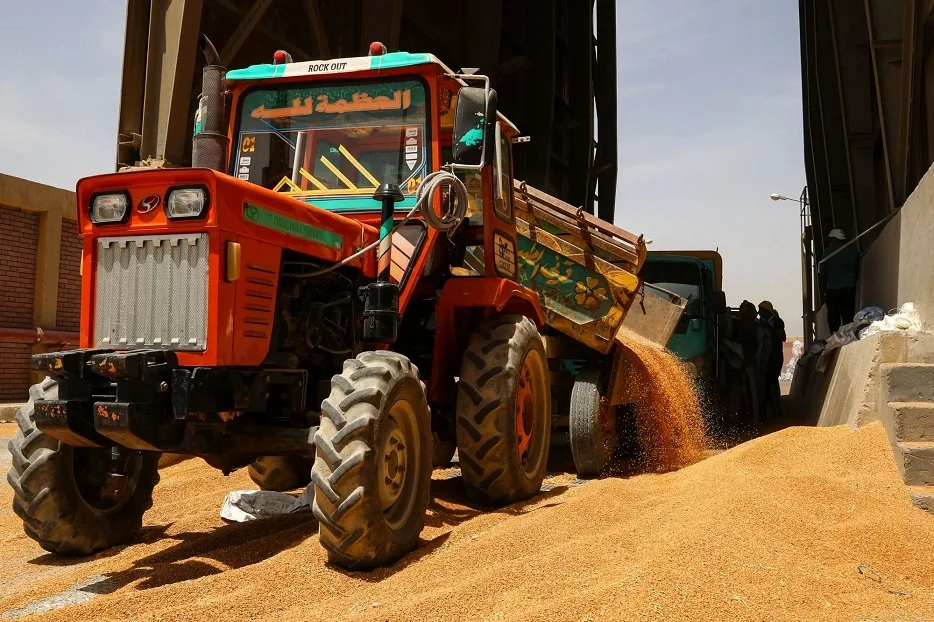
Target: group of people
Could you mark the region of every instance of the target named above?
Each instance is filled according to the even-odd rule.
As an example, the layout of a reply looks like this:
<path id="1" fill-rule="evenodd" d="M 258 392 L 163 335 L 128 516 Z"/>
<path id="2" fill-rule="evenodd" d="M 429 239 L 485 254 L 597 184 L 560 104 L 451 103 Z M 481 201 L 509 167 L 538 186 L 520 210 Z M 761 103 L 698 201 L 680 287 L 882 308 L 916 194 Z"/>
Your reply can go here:
<path id="1" fill-rule="evenodd" d="M 764 300 L 757 307 L 748 301 L 743 301 L 738 312 L 739 335 L 743 350 L 743 362 L 749 386 L 757 388 L 751 406 L 752 419 L 755 424 L 770 411 L 776 416 L 781 416 L 780 395 L 780 377 L 784 362 L 784 344 L 787 339 L 784 322 L 770 301 Z M 824 249 L 824 258 L 819 267 L 819 275 L 823 289 L 830 332 L 834 333 L 842 326 L 852 321 L 855 313 L 856 290 L 859 274 L 860 254 L 854 243 L 847 243 L 846 234 L 840 229 L 833 229 L 828 235 L 828 241 Z"/>
<path id="2" fill-rule="evenodd" d="M 758 424 L 761 416 L 769 409 L 776 417 L 781 416 L 780 398 L 781 394 L 779 380 L 784 362 L 784 345 L 786 338 L 784 322 L 770 301 L 765 300 L 759 303 L 758 308 L 745 299 L 740 306 L 737 318 L 739 326 L 739 336 L 743 351 L 744 372 L 749 386 L 755 388 L 750 407 L 753 424 Z"/>
<path id="3" fill-rule="evenodd" d="M 741 369 L 738 358 L 731 359 L 733 374 L 728 384 L 734 416 L 745 418 L 755 425 L 768 415 L 781 417 L 781 399 L 780 378 L 784 363 L 784 345 L 787 338 L 783 319 L 770 301 L 764 300 L 757 306 L 745 299 L 733 318 L 731 327 L 725 332 L 732 351 L 736 356 L 742 351 Z M 859 275 L 860 254 L 855 245 L 848 242 L 842 229 L 833 229 L 828 235 L 819 271 L 830 332 L 834 334 L 841 326 L 852 322 L 855 314 L 856 289 Z"/>

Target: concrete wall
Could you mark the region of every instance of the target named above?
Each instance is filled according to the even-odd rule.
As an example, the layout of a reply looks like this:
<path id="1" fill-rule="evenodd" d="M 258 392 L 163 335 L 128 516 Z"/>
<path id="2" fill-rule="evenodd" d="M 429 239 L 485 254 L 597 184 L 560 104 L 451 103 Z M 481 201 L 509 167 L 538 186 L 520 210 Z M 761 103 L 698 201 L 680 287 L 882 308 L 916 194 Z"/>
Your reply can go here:
<path id="1" fill-rule="evenodd" d="M 37 328 L 76 331 L 79 316 L 80 298 L 78 268 L 80 245 L 77 231 L 75 198 L 72 192 L 18 178 L 0 174 L 0 328 Z M 40 350 L 28 344 L 14 343 L 0 343 L 0 401 L 26 401 L 28 386 L 36 379 L 29 373 L 29 355 Z"/>
<path id="2" fill-rule="evenodd" d="M 895 308 L 906 302 L 914 302 L 918 308 L 925 330 L 934 330 L 934 233 L 934 167 L 925 174 L 900 211 L 884 228 L 882 232 L 869 248 L 862 260 L 861 293 L 861 306 L 876 305 L 888 310 Z"/>
<path id="3" fill-rule="evenodd" d="M 879 420 L 881 392 L 881 365 L 885 363 L 934 363 L 934 332 L 916 333 L 884 332 L 845 346 L 835 351 L 832 360 L 823 373 L 812 368 L 800 375 L 796 372 L 792 395 L 798 405 L 798 414 L 804 421 L 822 426 L 848 425 L 854 428 Z"/>

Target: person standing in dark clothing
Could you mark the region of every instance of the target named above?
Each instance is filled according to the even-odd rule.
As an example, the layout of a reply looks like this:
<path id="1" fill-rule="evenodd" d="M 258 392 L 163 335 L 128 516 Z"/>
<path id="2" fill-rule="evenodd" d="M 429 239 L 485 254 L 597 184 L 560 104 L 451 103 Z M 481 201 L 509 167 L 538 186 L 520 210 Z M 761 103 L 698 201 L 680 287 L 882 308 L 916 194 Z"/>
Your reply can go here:
<path id="1" fill-rule="evenodd" d="M 843 247 L 846 237 L 842 230 L 834 229 L 829 234 L 829 243 L 824 250 L 824 256 L 829 258 L 820 265 L 820 276 L 825 289 L 825 302 L 827 309 L 828 324 L 831 334 L 835 333 L 841 326 L 852 322 L 856 311 L 856 286 L 859 274 L 860 254 L 855 245 L 850 244 L 831 257 L 831 254 Z"/>
<path id="2" fill-rule="evenodd" d="M 746 411 L 740 416 L 748 416 L 752 425 L 758 425 L 759 421 L 761 385 L 756 372 L 757 366 L 758 342 L 758 324 L 756 316 L 756 308 L 749 300 L 744 300 L 740 306 L 737 319 L 737 333 L 743 352 L 742 380 L 740 384 L 738 397 L 747 396 Z"/>
<path id="3" fill-rule="evenodd" d="M 771 303 L 767 300 L 761 302 L 758 307 L 759 320 L 765 325 L 769 332 L 770 345 L 768 359 L 765 366 L 765 395 L 763 410 L 770 407 L 777 417 L 781 416 L 780 396 L 781 392 L 779 379 L 784 362 L 784 344 L 787 338 L 784 323 Z"/>
<path id="4" fill-rule="evenodd" d="M 744 300 L 739 307 L 738 320 L 738 336 L 743 349 L 743 356 L 744 364 L 754 366 L 757 352 L 756 308 L 751 302 Z"/>

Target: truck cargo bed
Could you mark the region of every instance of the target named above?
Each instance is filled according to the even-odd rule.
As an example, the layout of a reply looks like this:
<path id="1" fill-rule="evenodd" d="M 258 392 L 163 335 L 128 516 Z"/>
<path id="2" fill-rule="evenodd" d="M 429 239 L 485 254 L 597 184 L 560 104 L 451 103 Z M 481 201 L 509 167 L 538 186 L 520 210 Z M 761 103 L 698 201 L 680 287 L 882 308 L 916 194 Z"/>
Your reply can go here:
<path id="1" fill-rule="evenodd" d="M 647 255 L 646 245 L 642 238 L 593 216 L 521 182 L 516 182 L 514 190 L 518 247 L 519 280 L 539 294 L 548 325 L 603 354 L 610 351 L 619 330 L 633 302 L 643 294 L 638 273 Z"/>

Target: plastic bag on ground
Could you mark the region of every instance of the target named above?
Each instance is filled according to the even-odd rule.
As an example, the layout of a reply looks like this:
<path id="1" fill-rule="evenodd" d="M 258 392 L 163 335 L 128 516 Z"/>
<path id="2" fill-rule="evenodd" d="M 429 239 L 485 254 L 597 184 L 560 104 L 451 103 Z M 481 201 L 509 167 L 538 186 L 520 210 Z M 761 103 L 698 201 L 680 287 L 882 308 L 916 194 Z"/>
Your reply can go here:
<path id="1" fill-rule="evenodd" d="M 854 322 L 868 325 L 876 321 L 880 321 L 884 319 L 885 313 L 882 308 L 875 306 L 871 306 L 863 309 L 856 313 L 854 317 Z"/>
<path id="2" fill-rule="evenodd" d="M 793 379 L 794 372 L 798 362 L 804 353 L 804 343 L 799 340 L 795 340 L 792 345 L 792 353 L 789 361 L 780 374 L 779 379 L 782 382 L 791 382 Z"/>
<path id="3" fill-rule="evenodd" d="M 224 520 L 230 522 L 243 522 L 283 515 L 310 512 L 314 494 L 313 485 L 309 484 L 303 492 L 298 497 L 285 493 L 272 491 L 240 490 L 230 492 L 225 498 L 220 511 L 220 517 Z"/>
<path id="4" fill-rule="evenodd" d="M 885 317 L 878 321 L 875 321 L 860 334 L 860 339 L 864 339 L 883 331 L 894 331 L 898 330 L 911 331 L 921 331 L 921 323 L 920 316 L 913 302 L 908 302 L 902 305 L 900 309 L 891 311 Z"/>

